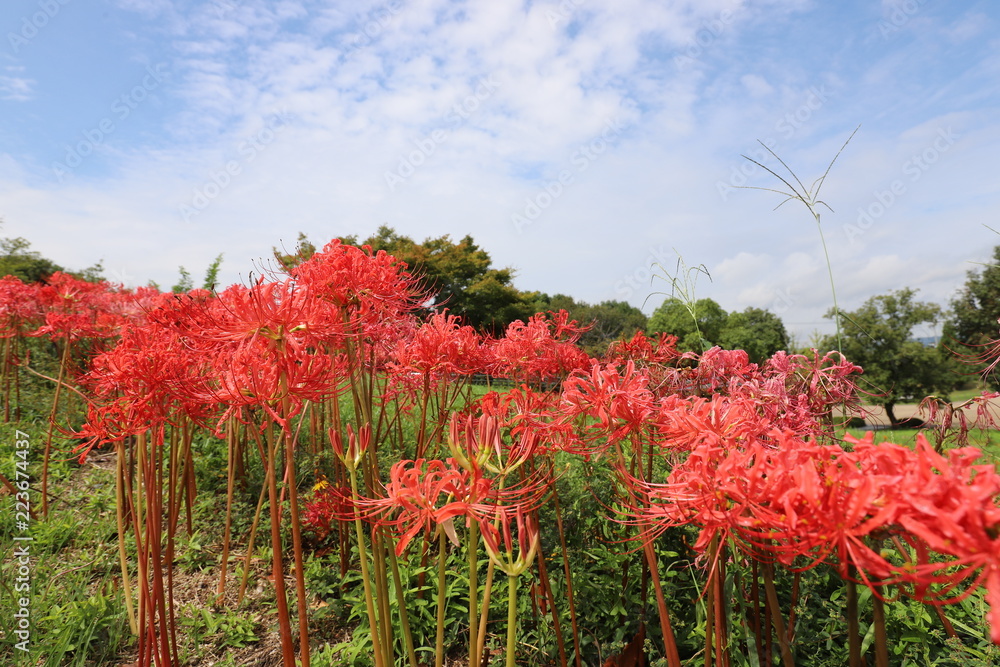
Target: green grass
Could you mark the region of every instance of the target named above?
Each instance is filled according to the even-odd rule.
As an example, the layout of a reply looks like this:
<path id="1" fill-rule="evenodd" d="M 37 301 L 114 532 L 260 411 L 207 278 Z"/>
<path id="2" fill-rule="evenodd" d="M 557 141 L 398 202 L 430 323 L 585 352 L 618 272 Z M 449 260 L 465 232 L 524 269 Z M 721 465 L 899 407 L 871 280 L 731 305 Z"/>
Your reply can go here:
<path id="1" fill-rule="evenodd" d="M 1000 431 L 994 430 L 976 430 L 969 433 L 969 446 L 980 448 L 994 463 L 1000 463 Z M 898 430 L 881 430 L 875 432 L 875 442 L 890 442 L 911 447 L 915 445 L 917 435 L 922 432 L 933 445 L 934 440 L 931 431 L 924 429 L 900 429 Z M 869 432 L 864 429 L 850 428 L 846 431 L 855 437 L 862 438 Z M 946 445 L 950 447 L 954 445 Z"/>

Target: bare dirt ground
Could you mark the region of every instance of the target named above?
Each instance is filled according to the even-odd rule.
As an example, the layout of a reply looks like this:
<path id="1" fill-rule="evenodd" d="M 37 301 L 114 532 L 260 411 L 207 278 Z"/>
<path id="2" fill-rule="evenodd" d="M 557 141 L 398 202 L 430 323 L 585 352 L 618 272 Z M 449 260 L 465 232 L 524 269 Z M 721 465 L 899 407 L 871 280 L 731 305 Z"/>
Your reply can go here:
<path id="1" fill-rule="evenodd" d="M 883 407 L 874 405 L 863 405 L 862 408 L 864 412 L 863 417 L 869 426 L 882 427 L 888 428 L 889 422 Z M 894 410 L 897 419 L 901 420 L 913 417 L 926 421 L 930 416 L 926 409 L 921 409 L 919 405 L 914 403 L 896 404 Z M 996 425 L 1000 425 L 1000 399 L 992 399 L 987 402 L 987 408 Z M 963 411 L 970 425 L 977 417 L 977 405 L 964 407 Z M 963 403 L 956 400 L 950 404 L 957 408 Z"/>

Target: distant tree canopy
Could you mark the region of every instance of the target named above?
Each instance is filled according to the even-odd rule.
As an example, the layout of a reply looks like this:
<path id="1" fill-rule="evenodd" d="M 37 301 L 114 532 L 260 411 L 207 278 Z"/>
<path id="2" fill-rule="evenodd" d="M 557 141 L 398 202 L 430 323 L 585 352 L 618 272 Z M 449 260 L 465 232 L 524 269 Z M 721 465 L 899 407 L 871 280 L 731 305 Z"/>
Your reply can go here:
<path id="1" fill-rule="evenodd" d="M 690 303 L 675 297 L 668 297 L 650 316 L 647 327 L 647 333 L 651 335 L 666 333 L 676 336 L 678 340 L 678 350 L 702 352 L 718 344 L 728 316 L 718 303 L 709 298 L 702 298 Z"/>
<path id="2" fill-rule="evenodd" d="M 81 271 L 68 271 L 59 265 L 44 257 L 38 252 L 30 249 L 30 242 L 20 236 L 13 238 L 0 238 L 0 277 L 11 275 L 26 283 L 44 282 L 54 273 L 61 271 L 75 276 L 81 279 L 95 282 L 103 279 L 103 268 L 100 262 L 93 266 Z"/>
<path id="3" fill-rule="evenodd" d="M 946 351 L 939 347 L 930 347 L 913 339 L 913 330 L 918 324 L 935 323 L 941 318 L 941 309 L 937 304 L 915 301 L 915 290 L 907 288 L 884 295 L 871 297 L 857 310 L 850 312 L 828 312 L 826 318 L 840 317 L 842 352 L 848 360 L 863 368 L 862 387 L 870 394 L 865 400 L 884 407 L 891 424 L 898 424 L 893 407 L 900 402 L 921 399 L 930 394 L 945 393 L 954 388 L 957 376 L 950 371 L 952 367 Z M 836 336 L 828 336 L 823 340 L 827 349 L 836 349 Z"/>
<path id="4" fill-rule="evenodd" d="M 668 333 L 678 337 L 678 350 L 701 352 L 715 345 L 728 349 L 742 349 L 746 351 L 751 361 L 757 363 L 764 361 L 778 351 L 788 349 L 789 339 L 783 323 L 777 315 L 763 309 L 750 307 L 741 312 L 728 313 L 716 302 L 709 298 L 700 299 L 692 303 L 687 303 L 676 297 L 669 297 L 657 308 L 649 319 L 647 330 L 648 334 Z"/>
<path id="5" fill-rule="evenodd" d="M 341 242 L 355 246 L 368 245 L 375 251 L 384 250 L 407 264 L 410 270 L 418 279 L 423 290 L 430 295 L 428 304 L 431 309 L 447 308 L 450 313 L 462 317 L 466 323 L 486 333 L 501 334 L 508 324 L 519 319 L 524 321 L 537 312 L 565 310 L 582 325 L 591 327 L 581 337 L 581 345 L 592 355 L 602 355 L 610 342 L 646 329 L 647 318 L 639 309 L 620 301 L 606 301 L 596 305 L 575 301 L 572 297 L 560 294 L 553 296 L 538 292 L 518 290 L 513 284 L 514 272 L 511 268 L 494 268 L 490 254 L 477 245 L 472 237 L 468 235 L 456 242 L 447 235 L 418 242 L 383 225 L 371 236 L 362 240 L 355 236 L 342 236 Z M 274 257 L 287 270 L 306 260 L 316 252 L 316 247 L 300 232 L 294 252 L 275 248 Z"/>
<path id="6" fill-rule="evenodd" d="M 752 362 L 760 363 L 772 356 L 776 351 L 789 349 L 790 340 L 782 320 L 775 314 L 761 308 L 749 307 L 743 311 L 730 313 L 719 339 L 719 346 L 728 349 L 744 349 Z"/>
<path id="7" fill-rule="evenodd" d="M 355 246 L 368 245 L 375 251 L 384 250 L 407 264 L 410 270 L 417 278 L 423 291 L 428 294 L 430 308 L 445 308 L 464 319 L 465 323 L 487 332 L 501 333 L 509 323 L 517 319 L 526 320 L 537 311 L 536 305 L 540 295 L 532 292 L 522 292 L 513 286 L 514 272 L 511 268 L 494 268 L 489 254 L 475 243 L 471 236 L 466 236 L 456 243 L 447 235 L 436 238 L 429 238 L 419 243 L 383 224 L 374 235 L 360 241 L 356 236 L 341 236 L 342 242 Z M 296 253 L 292 254 L 275 249 L 275 258 L 288 269 L 306 259 L 317 249 L 301 233 Z"/>
<path id="8" fill-rule="evenodd" d="M 1000 325 L 997 320 L 1000 315 L 1000 245 L 993 249 L 993 262 L 978 270 L 969 271 L 964 285 L 952 300 L 950 316 L 944 322 L 942 331 L 943 343 L 963 356 L 973 359 L 987 353 L 987 344 L 1000 338 Z M 974 364 L 974 372 L 982 372 L 992 360 L 987 359 Z M 1000 382 L 995 373 L 988 380 L 995 387 L 1000 386 Z"/>
<path id="9" fill-rule="evenodd" d="M 638 331 L 645 331 L 648 318 L 641 310 L 625 302 L 609 300 L 595 305 L 576 301 L 572 297 L 560 294 L 551 297 L 542 294 L 537 302 L 538 310 L 566 310 L 572 319 L 589 328 L 581 337 L 580 343 L 587 353 L 596 357 L 605 353 L 610 343 L 625 338 L 630 338 Z"/>

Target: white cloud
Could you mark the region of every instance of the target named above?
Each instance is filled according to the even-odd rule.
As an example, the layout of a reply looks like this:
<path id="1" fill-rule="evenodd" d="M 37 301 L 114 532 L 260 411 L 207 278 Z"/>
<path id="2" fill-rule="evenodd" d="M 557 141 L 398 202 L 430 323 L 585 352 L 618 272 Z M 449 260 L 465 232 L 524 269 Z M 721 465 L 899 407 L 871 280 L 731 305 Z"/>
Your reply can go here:
<path id="1" fill-rule="evenodd" d="M 650 260 L 670 263 L 675 248 L 690 265 L 706 264 L 713 275 L 697 289 L 732 311 L 753 305 L 777 311 L 799 335 L 828 325 L 821 316 L 832 305 L 826 267 L 814 220 L 794 201 L 773 212 L 780 196 L 734 189 L 723 199 L 717 185 L 734 186 L 757 137 L 768 142 L 810 185 L 860 120 L 866 124 L 832 170 L 822 195 L 837 212 L 822 216 L 842 307 L 902 286 L 926 287 L 924 298 L 944 298 L 966 268 L 959 261 L 991 240 L 976 227 L 989 219 L 998 197 L 992 166 L 1000 138 L 992 128 L 997 66 L 985 55 L 960 77 L 929 77 L 922 45 L 873 39 L 869 53 L 822 57 L 805 51 L 797 27 L 818 35 L 810 3 L 664 2 L 628 0 L 615 6 L 581 2 L 371 2 L 348 9 L 328 3 L 214 0 L 187 14 L 160 0 L 121 0 L 120 5 L 152 19 L 165 38 L 171 77 L 159 93 L 177 107 L 159 125 L 141 128 L 158 141 L 126 143 L 116 134 L 106 176 L 75 174 L 60 188 L 39 183 L 29 160 L 11 157 L 0 168 L 6 234 L 27 236 L 56 261 L 77 268 L 102 258 L 120 274 L 172 284 L 181 263 L 196 276 L 220 252 L 226 253 L 222 280 L 235 280 L 282 241 L 291 246 L 300 230 L 320 244 L 339 234 L 368 235 L 383 222 L 412 237 L 471 234 L 499 265 L 517 268 L 519 286 L 588 300 L 625 299 L 636 305 L 666 284 L 651 279 Z M 926 148 L 941 123 L 952 123 L 968 138 L 947 153 L 854 244 L 842 231 L 902 170 L 907 157 Z M 962 230 L 943 248 L 929 233 L 955 223 L 948 212 L 961 211 Z M 786 29 L 789 45 L 762 45 L 757 33 L 776 22 Z M 690 68 L 678 68 L 673 57 L 700 41 L 706 43 Z M 511 220 L 534 203 L 540 214 L 519 232 Z M 260 134 L 276 111 L 290 119 L 273 136 Z M 810 107 L 811 86 L 828 85 L 828 100 Z M 206 200 L 185 223 L 180 212 L 200 195 Z M 413 172 L 391 189 L 384 175 L 408 170 Z M 547 189 L 565 171 L 571 178 L 555 196 Z M 744 184 L 779 185 L 757 171 Z"/>
<path id="2" fill-rule="evenodd" d="M 11 75 L 0 75 L 0 99 L 5 100 L 19 102 L 26 102 L 34 99 L 34 90 L 36 83 L 33 79 Z M 24 68 L 15 68 L 7 67 L 7 71 L 13 70 L 17 71 Z"/>

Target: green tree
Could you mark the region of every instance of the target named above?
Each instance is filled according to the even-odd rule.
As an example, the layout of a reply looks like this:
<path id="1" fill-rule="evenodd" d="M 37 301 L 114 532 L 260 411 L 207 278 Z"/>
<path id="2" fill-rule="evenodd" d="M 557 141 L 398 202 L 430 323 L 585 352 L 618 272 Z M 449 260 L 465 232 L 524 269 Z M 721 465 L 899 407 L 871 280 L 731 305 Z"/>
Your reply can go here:
<path id="1" fill-rule="evenodd" d="M 535 305 L 535 311 L 553 311 L 564 310 L 582 326 L 590 327 L 580 336 L 580 345 L 590 356 L 599 357 L 605 353 L 610 343 L 623 338 L 630 338 L 638 331 L 645 331 L 648 321 L 647 316 L 639 309 L 625 302 L 611 300 L 592 305 L 562 294 L 551 296 L 542 293 Z"/>
<path id="2" fill-rule="evenodd" d="M 297 240 L 296 248 L 294 253 L 288 253 L 276 247 L 272 248 L 275 259 L 283 269 L 287 271 L 312 257 L 317 250 L 314 244 L 309 241 L 307 237 L 303 232 L 299 232 Z"/>
<path id="3" fill-rule="evenodd" d="M 730 312 L 717 344 L 726 349 L 741 349 L 746 351 L 750 360 L 755 363 L 761 363 L 780 350 L 787 350 L 789 346 L 789 337 L 781 319 L 775 314 L 760 308 L 748 307 L 743 312 Z"/>
<path id="4" fill-rule="evenodd" d="M 591 325 L 590 329 L 581 336 L 580 343 L 591 355 L 598 356 L 606 352 L 608 345 L 614 341 L 632 337 L 638 331 L 645 331 L 649 320 L 641 310 L 623 301 L 608 300 L 586 308 L 578 319 L 582 324 Z"/>
<path id="5" fill-rule="evenodd" d="M 839 313 L 842 336 L 842 352 L 848 360 L 862 367 L 863 373 L 861 378 L 865 391 L 869 392 L 868 401 L 883 406 L 892 426 L 899 423 L 894 411 L 895 405 L 903 401 L 916 401 L 935 393 L 946 393 L 954 387 L 954 377 L 946 354 L 939 347 L 929 347 L 913 339 L 913 330 L 918 324 L 936 324 L 943 313 L 937 304 L 915 301 L 915 290 L 908 288 L 870 298 L 856 311 Z M 826 349 L 836 349 L 836 336 L 827 336 L 823 342 Z M 832 309 L 825 317 L 832 318 L 837 314 Z"/>
<path id="6" fill-rule="evenodd" d="M 185 293 L 190 291 L 194 288 L 193 280 L 189 271 L 187 271 L 184 266 L 179 266 L 179 277 L 178 282 L 170 289 L 174 293 Z"/>
<path id="7" fill-rule="evenodd" d="M 687 302 L 675 297 L 669 297 L 655 310 L 648 320 L 647 333 L 651 335 L 666 333 L 676 336 L 678 340 L 678 350 L 702 352 L 719 343 L 729 315 L 713 299 L 705 298 L 692 302 Z"/>
<path id="8" fill-rule="evenodd" d="M 342 243 L 356 246 L 368 245 L 375 251 L 383 250 L 405 262 L 419 283 L 419 289 L 428 295 L 427 306 L 432 309 L 447 308 L 452 314 L 462 317 L 466 324 L 491 333 L 501 333 L 510 322 L 519 319 L 525 320 L 536 312 L 540 295 L 534 292 L 522 292 L 513 285 L 514 271 L 509 268 L 494 268 L 489 254 L 475 243 L 470 235 L 456 242 L 447 235 L 436 238 L 428 238 L 420 244 L 384 225 L 379 227 L 375 234 L 361 241 L 355 236 L 341 236 Z M 287 254 L 275 247 L 275 257 L 287 270 L 311 256 L 315 248 L 304 235 L 300 234 L 297 254 Z"/>
<path id="9" fill-rule="evenodd" d="M 205 278 L 203 282 L 203 289 L 208 290 L 215 290 L 218 280 L 218 275 L 223 258 L 223 253 L 220 253 L 207 268 Z"/>
<path id="10" fill-rule="evenodd" d="M 966 359 L 972 359 L 979 372 L 985 370 L 989 361 L 975 362 L 976 358 L 982 354 L 986 345 L 1000 337 L 1000 326 L 997 319 L 1000 315 L 1000 245 L 993 249 L 993 262 L 978 270 L 969 271 L 964 285 L 952 300 L 949 316 L 944 323 L 942 333 L 943 343 Z M 994 387 L 1000 384 L 994 374 L 990 379 Z M 972 351 L 963 351 L 964 347 Z"/>
<path id="11" fill-rule="evenodd" d="M 499 333 L 511 322 L 517 319 L 526 319 L 533 314 L 531 295 L 522 292 L 513 286 L 514 271 L 509 268 L 495 269 L 489 254 L 475 243 L 471 236 L 466 236 L 456 243 L 447 235 L 436 238 L 428 238 L 419 244 L 384 225 L 375 234 L 362 242 L 375 250 L 384 250 L 407 263 L 425 291 L 429 294 L 432 308 L 447 308 L 451 313 L 462 317 L 466 323 L 481 330 Z"/>
<path id="12" fill-rule="evenodd" d="M 0 276 L 11 275 L 21 279 L 25 283 L 41 282 L 57 271 L 65 271 L 62 267 L 43 257 L 38 252 L 30 250 L 30 243 L 23 237 L 0 239 Z"/>
<path id="13" fill-rule="evenodd" d="M 22 237 L 0 238 L 0 277 L 11 275 L 21 279 L 24 283 L 44 282 L 54 273 L 58 271 L 68 273 L 80 279 L 92 282 L 98 282 L 103 280 L 103 267 L 101 262 L 80 271 L 68 271 L 59 265 L 44 257 L 38 252 L 30 249 L 30 242 Z"/>

